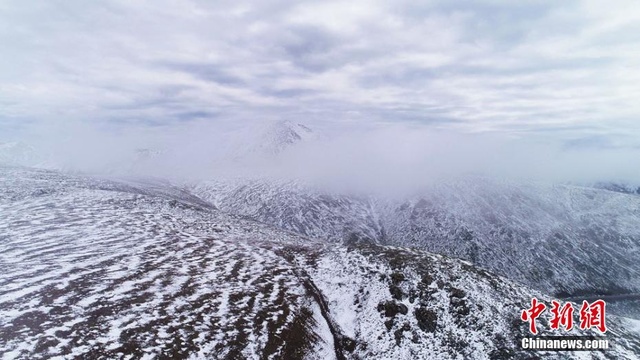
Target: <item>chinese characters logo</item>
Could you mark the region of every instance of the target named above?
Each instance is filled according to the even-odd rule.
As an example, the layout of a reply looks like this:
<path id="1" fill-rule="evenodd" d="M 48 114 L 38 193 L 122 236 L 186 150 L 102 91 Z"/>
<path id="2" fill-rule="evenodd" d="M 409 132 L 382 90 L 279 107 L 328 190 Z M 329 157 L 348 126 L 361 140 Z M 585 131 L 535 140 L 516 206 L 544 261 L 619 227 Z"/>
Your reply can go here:
<path id="1" fill-rule="evenodd" d="M 604 300 L 597 300 L 591 303 L 584 300 L 579 311 L 579 329 L 584 330 L 594 328 L 603 333 L 607 331 L 605 318 L 606 304 Z M 566 332 L 570 330 L 574 327 L 573 320 L 574 309 L 572 303 L 568 302 L 563 305 L 556 300 L 552 301 L 550 327 L 555 330 L 563 328 Z M 536 321 L 546 310 L 547 306 L 534 297 L 531 301 L 531 307 L 521 312 L 521 320 L 529 323 L 529 330 L 534 335 L 538 333 Z"/>

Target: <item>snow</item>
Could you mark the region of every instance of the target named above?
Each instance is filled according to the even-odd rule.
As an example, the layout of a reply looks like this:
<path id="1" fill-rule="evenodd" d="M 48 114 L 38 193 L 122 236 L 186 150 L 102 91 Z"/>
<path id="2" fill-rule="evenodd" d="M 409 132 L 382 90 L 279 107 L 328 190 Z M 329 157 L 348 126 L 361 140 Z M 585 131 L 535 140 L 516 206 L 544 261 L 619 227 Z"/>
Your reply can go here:
<path id="1" fill-rule="evenodd" d="M 216 210 L 211 204 L 171 185 L 93 178 L 50 171 L 7 167 L 0 170 L 0 300 L 0 350 L 4 359 L 46 357 L 57 358 L 155 358 L 161 355 L 188 358 L 281 358 L 300 351 L 309 359 L 338 358 L 336 350 L 348 358 L 485 358 L 500 346 L 513 350 L 516 346 L 510 339 L 500 340 L 504 334 L 520 334 L 527 329 L 525 323 L 512 324 L 533 294 L 549 299 L 533 290 L 456 260 L 430 254 L 419 249 L 361 244 L 344 245 L 306 237 Z M 628 324 L 611 316 L 610 328 L 616 329 L 616 337 L 624 340 L 611 354 L 623 356 L 637 353 L 640 334 L 625 329 Z M 419 309 L 427 309 L 437 317 L 433 330 L 419 323 Z M 388 315 L 384 304 L 393 304 L 403 311 Z M 301 338 L 304 346 L 292 349 L 288 339 Z M 311 318 L 301 316 L 307 310 Z"/>
<path id="2" fill-rule="evenodd" d="M 640 333 L 640 320 L 626 318 L 625 321 L 630 324 L 629 329 L 630 329 L 639 333 Z"/>

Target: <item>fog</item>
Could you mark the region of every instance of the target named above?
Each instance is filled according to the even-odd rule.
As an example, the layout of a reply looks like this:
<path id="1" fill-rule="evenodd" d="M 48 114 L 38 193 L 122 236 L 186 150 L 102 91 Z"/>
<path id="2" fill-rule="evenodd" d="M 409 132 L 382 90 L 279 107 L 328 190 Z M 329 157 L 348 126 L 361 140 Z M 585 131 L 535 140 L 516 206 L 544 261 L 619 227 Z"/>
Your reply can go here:
<path id="1" fill-rule="evenodd" d="M 33 147 L 39 160 L 38 166 L 112 176 L 148 176 L 166 178 L 177 182 L 237 178 L 277 178 L 281 180 L 298 180 L 350 190 L 412 190 L 437 182 L 470 175 L 524 181 L 589 184 L 599 181 L 609 181 L 639 184 L 639 149 L 609 146 L 568 146 L 566 142 L 547 137 L 505 135 L 498 133 L 465 133 L 414 124 L 333 122 L 311 123 L 297 122 L 235 121 L 225 122 L 194 122 L 169 126 L 107 127 L 92 126 L 82 123 L 33 127 L 18 140 Z"/>
<path id="2" fill-rule="evenodd" d="M 598 1 L 494 1 L 454 2 L 354 1 L 347 3 L 325 1 L 231 2 L 183 1 L 147 1 L 71 2 L 63 7 L 49 1 L 35 6 L 16 1 L 0 4 L 0 35 L 4 51 L 0 63 L 0 142 L 17 141 L 32 146 L 37 156 L 28 156 L 26 148 L 0 150 L 0 162 L 18 154 L 20 163 L 111 175 L 157 176 L 182 181 L 228 177 L 282 177 L 358 189 L 408 189 L 469 174 L 550 182 L 639 181 L 640 130 L 637 119 L 640 112 L 640 78 L 637 28 L 640 10 L 632 0 L 614 6 Z M 311 127 L 313 135 L 287 148 L 269 145 L 269 129 L 280 120 Z"/>

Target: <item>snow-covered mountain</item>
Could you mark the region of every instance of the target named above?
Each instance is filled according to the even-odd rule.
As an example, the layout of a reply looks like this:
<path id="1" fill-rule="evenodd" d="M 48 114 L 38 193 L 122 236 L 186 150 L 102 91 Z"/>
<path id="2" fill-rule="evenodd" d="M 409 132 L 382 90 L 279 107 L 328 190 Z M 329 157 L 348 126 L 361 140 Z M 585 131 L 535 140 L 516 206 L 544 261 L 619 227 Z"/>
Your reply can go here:
<path id="1" fill-rule="evenodd" d="M 0 164 L 18 166 L 42 166 L 45 161 L 42 156 L 34 147 L 20 141 L 16 141 L 12 142 L 0 142 Z"/>
<path id="2" fill-rule="evenodd" d="M 548 301 L 549 297 L 464 262 L 414 249 L 358 243 L 343 245 L 309 238 L 223 212 L 188 191 L 158 182 L 108 180 L 68 175 L 52 171 L 2 167 L 0 173 L 0 350 L 4 359 L 65 358 L 154 358 L 386 359 L 523 358 L 633 358 L 640 354 L 640 334 L 631 330 L 632 322 L 613 316 L 608 317 L 609 334 L 616 339 L 615 347 L 606 352 L 568 353 L 525 352 L 518 349 L 517 338 L 526 334 L 528 325 L 519 319 L 520 310 L 525 308 L 533 295 Z M 547 321 L 540 322 L 544 334 L 550 334 Z"/>
<path id="3" fill-rule="evenodd" d="M 317 134 L 303 124 L 287 121 L 280 121 L 270 122 L 269 121 L 251 128 L 251 132 L 243 131 L 233 131 L 228 134 L 228 138 L 224 140 L 227 148 L 224 152 L 223 161 L 230 160 L 244 162 L 271 160 L 297 145 L 313 140 L 317 138 Z"/>
<path id="4" fill-rule="evenodd" d="M 606 190 L 568 185 L 549 185 L 523 182 L 518 183 L 473 177 L 429 187 L 418 195 L 403 199 L 374 197 L 355 197 L 318 191 L 299 184 L 292 185 L 263 181 L 248 181 L 244 183 L 203 182 L 194 188 L 195 193 L 213 203 L 222 210 L 242 215 L 308 236 L 336 240 L 369 240 L 375 243 L 417 247 L 430 251 L 464 259 L 536 288 L 560 295 L 640 293 L 640 213 L 640 196 Z"/>
<path id="5" fill-rule="evenodd" d="M 281 121 L 269 125 L 259 134 L 260 138 L 253 147 L 249 147 L 252 151 L 267 154 L 277 154 L 290 147 L 298 143 L 311 140 L 315 137 L 314 132 L 308 127 L 302 124 L 285 121 Z"/>
<path id="6" fill-rule="evenodd" d="M 631 184 L 627 182 L 598 182 L 594 184 L 593 183 L 592 187 L 623 193 L 640 195 L 640 186 L 636 184 Z"/>
<path id="7" fill-rule="evenodd" d="M 251 180 L 247 181 L 235 179 L 230 181 L 209 181 L 197 183 L 192 191 L 227 213 L 238 214 L 310 237 L 329 240 L 354 240 L 375 243 L 384 237 L 381 223 L 369 198 L 353 196 L 330 194 L 316 188 L 309 187 L 298 181 L 265 181 Z"/>
<path id="8" fill-rule="evenodd" d="M 636 293 L 640 291 L 640 197 L 603 190 L 576 186 L 502 182 L 480 178 L 474 178 L 439 186 L 422 196 L 397 204 L 387 205 L 381 212 L 388 241 L 402 245 L 411 245 L 465 259 L 536 288 L 562 295 Z"/>

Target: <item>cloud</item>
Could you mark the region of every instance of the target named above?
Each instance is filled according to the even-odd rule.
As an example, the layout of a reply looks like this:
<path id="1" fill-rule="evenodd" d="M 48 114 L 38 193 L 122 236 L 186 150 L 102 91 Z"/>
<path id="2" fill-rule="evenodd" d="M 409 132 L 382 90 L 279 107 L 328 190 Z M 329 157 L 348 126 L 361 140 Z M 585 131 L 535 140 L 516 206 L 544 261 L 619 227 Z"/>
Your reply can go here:
<path id="1" fill-rule="evenodd" d="M 536 137 L 560 144 L 582 138 L 599 138 L 633 148 L 640 142 L 640 129 L 637 119 L 640 114 L 640 73 L 635 65 L 640 59 L 640 11 L 631 0 L 612 5 L 597 1 L 479 1 L 349 1 L 287 1 L 238 3 L 230 1 L 163 0 L 159 1 L 110 1 L 98 3 L 79 1 L 54 1 L 27 5 L 18 1 L 7 1 L 0 5 L 0 42 L 4 45 L 0 64 L 0 132 L 4 138 L 33 128 L 36 124 L 74 121 L 105 124 L 105 128 L 155 126 L 196 121 L 299 119 L 320 123 L 409 123 L 464 133 L 502 133 L 509 137 Z"/>

